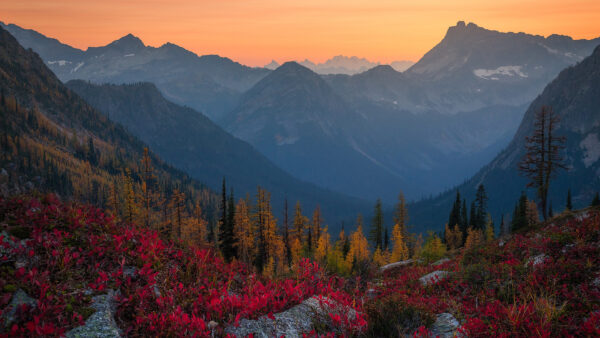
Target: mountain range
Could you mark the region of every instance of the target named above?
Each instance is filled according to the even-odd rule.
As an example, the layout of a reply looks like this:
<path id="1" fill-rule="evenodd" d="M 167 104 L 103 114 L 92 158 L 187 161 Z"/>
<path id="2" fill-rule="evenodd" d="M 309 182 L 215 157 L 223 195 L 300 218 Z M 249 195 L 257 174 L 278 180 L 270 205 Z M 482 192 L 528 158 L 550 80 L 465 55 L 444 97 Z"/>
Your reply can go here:
<path id="1" fill-rule="evenodd" d="M 381 64 L 377 62 L 372 62 L 365 58 L 361 58 L 354 56 L 337 55 L 321 63 L 316 63 L 308 59 L 307 60 L 296 62 L 310 69 L 316 73 L 324 75 L 329 74 L 341 74 L 352 75 L 364 72 Z M 404 60 L 402 61 L 394 61 L 390 63 L 390 66 L 400 73 L 406 70 L 415 63 L 411 61 Z M 264 68 L 274 70 L 281 65 L 273 59 L 269 64 L 265 65 Z"/>
<path id="2" fill-rule="evenodd" d="M 522 33 L 503 33 L 460 22 L 448 30 L 444 39 L 412 67 L 401 73 L 386 65 L 380 65 L 355 75 L 319 75 L 298 64 L 284 64 L 274 71 L 262 68 L 250 68 L 218 56 L 199 56 L 174 45 L 166 44 L 158 48 L 146 46 L 131 34 L 104 47 L 76 50 L 34 32 L 11 25 L 6 26 L 27 46 L 34 48 L 63 81 L 79 78 L 97 83 L 127 83 L 145 81 L 154 82 L 165 98 L 201 111 L 227 131 L 249 143 L 275 164 L 299 178 L 332 190 L 367 199 L 381 198 L 391 202 L 402 189 L 411 200 L 439 192 L 468 178 L 497 155 L 510 141 L 528 104 L 560 70 L 581 60 L 589 54 L 600 40 L 574 40 L 568 37 L 553 35 L 546 38 Z"/>
<path id="3" fill-rule="evenodd" d="M 489 199 L 488 203 L 493 217 L 497 223 L 502 215 L 510 215 L 517 200 L 527 184 L 527 180 L 519 174 L 518 164 L 525 154 L 525 137 L 533 134 L 535 119 L 535 113 L 544 105 L 551 107 L 561 120 L 554 135 L 566 137 L 565 148 L 561 153 L 569 170 L 559 172 L 550 185 L 549 201 L 555 212 L 564 211 L 568 189 L 572 191 L 574 208 L 587 207 L 600 188 L 600 47 L 597 47 L 590 56 L 575 65 L 564 70 L 552 81 L 545 88 L 529 106 L 516 133 L 507 147 L 487 165 L 465 183 L 435 198 L 424 200 L 410 206 L 411 220 L 423 229 L 441 229 L 445 223 L 457 190 L 469 201 L 473 199 L 477 188 L 481 183 L 485 186 Z M 529 189 L 528 194 L 531 199 L 536 200 L 534 189 Z"/>
<path id="4" fill-rule="evenodd" d="M 2 27 L 10 32 L 25 48 L 31 48 L 39 54 L 53 72 L 64 82 L 74 79 L 82 79 L 99 83 L 114 83 L 153 82 L 167 98 L 178 104 L 186 105 L 203 112 L 211 118 L 231 109 L 240 95 L 268 73 L 268 69 L 247 67 L 229 59 L 215 55 L 207 55 L 199 56 L 174 44 L 167 43 L 157 48 L 145 45 L 139 38 L 129 34 L 105 46 L 99 47 L 90 47 L 85 51 L 67 46 L 54 39 L 49 38 L 35 31 L 21 28 L 17 25 L 0 23 Z"/>
<path id="5" fill-rule="evenodd" d="M 271 162 L 247 143 L 230 135 L 202 114 L 190 108 L 181 106 L 166 100 L 152 83 L 140 83 L 125 85 L 97 85 L 80 80 L 71 80 L 66 85 L 99 111 L 103 113 L 112 120 L 123 125 L 134 135 L 138 137 L 163 159 L 188 173 L 194 178 L 218 191 L 224 178 L 238 197 L 255 194 L 257 186 L 267 189 L 271 194 L 273 206 L 279 216 L 283 207 L 284 199 L 288 198 L 290 206 L 299 200 L 305 210 L 312 211 L 318 204 L 323 210 L 324 219 L 331 224 L 331 229 L 336 229 L 342 220 L 351 220 L 357 212 L 365 212 L 367 203 L 363 201 L 319 188 L 311 184 L 294 178 Z"/>

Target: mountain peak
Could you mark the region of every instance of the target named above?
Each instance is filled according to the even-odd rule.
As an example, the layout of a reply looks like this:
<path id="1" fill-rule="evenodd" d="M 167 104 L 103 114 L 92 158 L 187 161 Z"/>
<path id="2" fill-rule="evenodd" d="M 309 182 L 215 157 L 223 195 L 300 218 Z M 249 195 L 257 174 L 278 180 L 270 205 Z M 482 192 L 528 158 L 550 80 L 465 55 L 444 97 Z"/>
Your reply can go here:
<path id="1" fill-rule="evenodd" d="M 131 51 L 141 49 L 146 47 L 142 41 L 142 40 L 130 33 L 110 43 L 107 47 L 111 47 L 120 49 L 124 51 Z"/>

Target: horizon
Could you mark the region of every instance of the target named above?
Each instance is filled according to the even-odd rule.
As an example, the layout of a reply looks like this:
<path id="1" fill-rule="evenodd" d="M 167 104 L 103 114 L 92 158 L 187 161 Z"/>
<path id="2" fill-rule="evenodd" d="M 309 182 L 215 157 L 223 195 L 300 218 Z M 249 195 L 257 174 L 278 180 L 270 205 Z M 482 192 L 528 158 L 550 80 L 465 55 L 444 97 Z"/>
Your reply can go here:
<path id="1" fill-rule="evenodd" d="M 546 37 L 553 34 L 566 35 L 576 39 L 592 39 L 600 36 L 600 25 L 595 14 L 600 12 L 600 3 L 592 1 L 579 1 L 568 6 L 559 1 L 544 2 L 543 11 L 536 7 L 542 4 L 538 1 L 521 2 L 509 1 L 502 4 L 482 3 L 472 0 L 464 0 L 453 6 L 441 5 L 436 1 L 414 4 L 381 1 L 376 4 L 364 4 L 359 1 L 350 2 L 343 7 L 338 4 L 320 4 L 313 1 L 277 3 L 267 0 L 254 1 L 254 6 L 245 2 L 231 1 L 215 4 L 182 0 L 164 5 L 155 0 L 156 6 L 144 6 L 145 2 L 121 4 L 111 0 L 100 4 L 67 0 L 59 0 L 50 4 L 35 0 L 25 2 L 0 4 L 0 10 L 5 14 L 2 20 L 56 39 L 63 43 L 79 49 L 106 45 L 128 34 L 138 37 L 148 46 L 158 47 L 168 42 L 178 45 L 199 55 L 217 54 L 252 67 L 262 67 L 274 60 L 280 64 L 290 61 L 303 61 L 307 59 L 318 64 L 339 55 L 364 58 L 373 63 L 388 64 L 394 61 L 416 61 L 443 39 L 448 28 L 460 21 L 471 22 L 481 27 L 502 32 L 522 32 Z M 536 10 L 538 15 L 523 22 L 524 16 Z"/>

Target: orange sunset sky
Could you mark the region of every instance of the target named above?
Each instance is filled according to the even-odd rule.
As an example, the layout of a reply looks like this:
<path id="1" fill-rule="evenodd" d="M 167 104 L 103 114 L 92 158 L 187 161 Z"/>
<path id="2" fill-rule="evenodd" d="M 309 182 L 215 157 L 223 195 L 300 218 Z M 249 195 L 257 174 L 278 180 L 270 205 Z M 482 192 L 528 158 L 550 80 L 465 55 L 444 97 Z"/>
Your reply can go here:
<path id="1" fill-rule="evenodd" d="M 200 54 L 218 54 L 252 66 L 261 66 L 274 59 L 278 61 L 310 59 L 319 62 L 339 54 L 365 57 L 372 61 L 385 63 L 397 60 L 417 60 L 443 38 L 447 28 L 462 20 L 500 31 L 519 31 L 546 36 L 553 33 L 569 35 L 575 38 L 592 38 L 600 36 L 600 0 L 506 0 L 488 1 L 466 0 L 359 1 L 353 0 L 254 0 L 166 0 L 0 0 L 0 20 L 36 30 L 70 45 L 84 49 L 90 46 L 104 45 L 128 33 L 138 36 L 148 45 L 158 46 L 168 41 Z"/>

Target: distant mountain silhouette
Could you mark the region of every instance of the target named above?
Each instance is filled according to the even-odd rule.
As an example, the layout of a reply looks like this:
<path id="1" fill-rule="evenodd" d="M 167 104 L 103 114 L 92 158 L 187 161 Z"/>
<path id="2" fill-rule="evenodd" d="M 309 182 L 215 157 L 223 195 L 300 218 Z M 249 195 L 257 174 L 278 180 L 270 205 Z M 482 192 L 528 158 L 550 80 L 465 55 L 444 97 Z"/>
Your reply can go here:
<path id="1" fill-rule="evenodd" d="M 144 45 L 140 39 L 130 34 L 101 47 L 91 47 L 84 51 L 67 46 L 34 31 L 26 30 L 15 25 L 6 25 L 2 23 L 0 25 L 13 34 L 25 47 L 34 49 L 58 77 L 64 82 L 74 79 L 82 79 L 99 83 L 113 83 L 117 84 L 147 81 L 155 84 L 167 98 L 177 103 L 186 105 L 207 113 L 212 118 L 232 108 L 242 92 L 246 90 L 267 74 L 269 70 L 261 68 L 249 68 L 229 59 L 214 55 L 199 56 L 176 45 L 167 43 L 157 48 Z"/>

